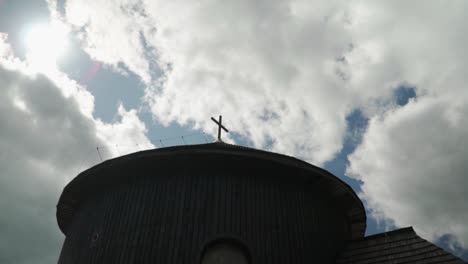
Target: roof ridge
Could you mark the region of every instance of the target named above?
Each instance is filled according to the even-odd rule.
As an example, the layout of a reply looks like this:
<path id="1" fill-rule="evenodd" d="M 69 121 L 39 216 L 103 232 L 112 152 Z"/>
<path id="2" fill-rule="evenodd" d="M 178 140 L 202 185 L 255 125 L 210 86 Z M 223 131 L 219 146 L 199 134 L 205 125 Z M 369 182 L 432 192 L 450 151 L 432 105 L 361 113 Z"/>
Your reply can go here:
<path id="1" fill-rule="evenodd" d="M 353 242 L 357 242 L 358 241 L 363 240 L 380 237 L 383 237 L 397 233 L 411 232 L 417 235 L 412 226 L 408 226 L 408 227 L 401 228 L 381 233 L 371 235 L 361 238 L 354 240 L 353 241 Z"/>
<path id="2" fill-rule="evenodd" d="M 422 238 L 416 233 L 412 227 L 398 229 L 350 241 L 348 245 L 343 250 L 335 263 L 344 264 L 344 263 L 351 264 L 357 263 L 361 264 L 382 263 L 397 263 L 401 264 L 406 263 L 465 263 L 463 260 L 447 251 L 435 244 Z M 383 239 L 388 237 L 388 239 Z"/>
<path id="3" fill-rule="evenodd" d="M 354 258 L 350 258 L 354 261 L 364 261 L 374 259 L 378 259 L 387 257 L 396 254 L 394 253 L 403 254 L 417 250 L 423 250 L 425 251 L 417 253 L 413 255 L 407 256 L 401 256 L 393 258 L 395 259 L 400 259 L 409 257 L 422 254 L 426 254 L 425 253 L 439 250 L 435 245 L 426 242 L 426 245 L 417 248 L 413 248 L 400 251 L 396 252 L 387 253 L 379 255 L 375 255 L 367 257 L 361 258 L 363 257 Z M 399 248 L 404 248 L 404 246 L 398 246 L 396 248 L 401 247 Z M 391 248 L 385 249 L 386 250 L 394 249 L 395 247 Z M 428 250 L 424 250 L 426 249 L 433 247 L 432 248 L 434 249 Z M 380 251 L 372 251 L 375 252 L 382 252 Z M 371 255 L 371 253 L 368 254 Z"/>
<path id="4" fill-rule="evenodd" d="M 383 247 L 388 244 L 397 243 L 403 241 L 416 240 L 418 240 L 411 243 L 403 245 L 399 245 L 386 248 L 387 249 L 394 249 L 400 247 L 408 246 L 417 244 L 422 243 L 426 243 L 428 242 L 419 237 L 414 237 L 416 238 L 404 239 L 396 240 L 392 241 L 388 241 L 380 244 L 372 245 L 368 247 L 361 247 L 352 249 L 352 251 L 356 251 L 358 250 L 375 248 L 379 247 Z M 361 252 L 354 254 L 346 255 L 346 257 L 351 257 L 358 256 L 364 254 L 369 253 L 369 251 L 366 251 L 365 252 Z M 372 251 L 370 251 L 370 252 L 374 252 Z"/>

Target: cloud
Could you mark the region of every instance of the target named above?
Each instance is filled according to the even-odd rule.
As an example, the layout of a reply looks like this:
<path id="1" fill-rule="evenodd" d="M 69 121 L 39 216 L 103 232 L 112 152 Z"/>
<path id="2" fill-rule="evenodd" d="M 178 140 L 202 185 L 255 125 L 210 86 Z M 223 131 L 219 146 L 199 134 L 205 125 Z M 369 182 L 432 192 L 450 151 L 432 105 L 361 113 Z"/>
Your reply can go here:
<path id="1" fill-rule="evenodd" d="M 67 21 L 71 23 L 80 34 L 86 43 L 85 50 L 93 59 L 105 62 L 111 65 L 121 73 L 125 73 L 127 68 L 139 75 L 142 80 L 147 84 L 151 78 L 150 67 L 151 63 L 145 55 L 145 47 L 141 40 L 141 32 L 137 25 L 146 20 L 143 13 L 138 12 L 137 5 L 130 4 L 132 1 L 121 2 L 121 6 L 113 1 L 99 1 L 85 0 L 83 1 L 67 1 L 66 5 Z M 57 2 L 48 1 L 52 11 L 57 9 Z M 125 62 L 125 67 L 121 64 Z"/>
<path id="2" fill-rule="evenodd" d="M 76 101 L 64 98 L 60 91 L 52 82 L 42 75 L 31 78 L 17 71 L 8 70 L 0 65 L 0 79 L 2 83 L 2 96 L 0 100 L 0 122 L 2 126 L 0 133 L 0 144 L 2 151 L 0 162 L 1 171 L 0 186 L 2 197 L 0 205 L 1 214 L 0 221 L 4 227 L 0 244 L 0 263 L 50 263 L 57 260 L 62 238 L 56 226 L 55 217 L 55 206 L 61 189 L 78 171 L 79 162 L 88 155 L 93 146 L 104 144 L 96 139 L 94 124 L 80 114 Z M 28 248 L 28 254 L 24 254 L 23 248 Z"/>
<path id="3" fill-rule="evenodd" d="M 144 122 L 140 120 L 137 114 L 137 111 L 133 109 L 128 111 L 121 105 L 118 106 L 118 116 L 120 120 L 113 123 L 105 123 L 99 120 L 96 122 L 97 130 L 97 137 L 113 145 L 107 150 L 106 157 L 113 157 L 122 155 L 145 149 L 151 149 L 155 147 L 150 141 L 147 136 L 148 131 Z"/>
<path id="4" fill-rule="evenodd" d="M 357 98 L 344 83 L 342 76 L 336 74 L 338 65 L 343 64 L 337 59 L 350 49 L 350 36 L 342 23 L 346 23 L 344 15 L 332 5 L 317 3 L 311 5 L 295 1 L 290 5 L 283 1 L 238 1 L 229 3 L 178 1 L 138 1 L 131 5 L 126 1 L 91 1 L 87 2 L 70 0 L 65 3 L 65 19 L 83 32 L 84 46 L 96 58 L 110 64 L 122 63 L 146 81 L 151 74 L 148 69 L 132 67 L 145 59 L 149 65 L 154 58 L 163 72 L 163 76 L 153 76 L 148 86 L 146 97 L 156 119 L 165 124 L 175 121 L 208 131 L 212 126 L 208 117 L 223 114 L 233 131 L 250 140 L 258 147 L 271 147 L 277 151 L 299 155 L 320 164 L 332 158 L 341 148 L 346 126 L 346 114 L 351 111 Z M 119 25 L 109 27 L 109 19 L 119 21 Z M 109 49 L 120 55 L 108 57 Z"/>
<path id="5" fill-rule="evenodd" d="M 379 53 L 382 60 L 364 71 L 368 77 L 360 83 L 365 87 L 382 87 L 383 81 L 393 79 L 408 83 L 416 88 L 416 98 L 401 107 L 387 104 L 383 107 L 370 107 L 368 113 L 371 118 L 361 144 L 349 158 L 348 174 L 353 177 L 362 181 L 362 195 L 376 218 L 397 226 L 414 226 L 419 233 L 433 241 L 445 234 L 453 234 L 457 239 L 452 244 L 461 243 L 465 248 L 468 244 L 468 207 L 465 202 L 468 198 L 468 181 L 466 161 L 468 157 L 466 138 L 468 134 L 468 99 L 466 70 L 468 58 L 465 51 L 467 39 L 459 34 L 467 15 L 460 11 L 466 7 L 466 2 L 455 1 L 448 5 L 437 2 L 414 2 L 410 4 L 397 1 L 390 3 L 371 3 L 367 8 L 369 22 L 359 25 L 363 28 L 356 33 L 356 41 L 363 42 L 367 40 L 380 49 Z"/>
<path id="6" fill-rule="evenodd" d="M 425 237 L 433 240 L 445 234 L 454 234 L 464 245 L 468 245 L 468 229 L 466 225 L 468 221 L 468 195 L 467 191 L 468 181 L 467 174 L 468 144 L 465 139 L 468 134 L 468 106 L 453 104 L 451 98 L 421 98 L 380 117 L 374 117 L 370 122 L 362 144 L 350 158 L 349 174 L 363 182 L 362 195 L 378 219 L 391 219 L 396 226 L 408 226 L 415 225 L 417 231 Z"/>
<path id="7" fill-rule="evenodd" d="M 392 220 L 398 225 L 412 225 L 432 239 L 443 233 L 454 233 L 465 244 L 468 227 L 461 225 L 466 218 L 464 207 L 457 202 L 466 198 L 462 186 L 467 186 L 459 161 L 466 159 L 462 141 L 466 130 L 463 114 L 467 100 L 466 92 L 467 74 L 466 40 L 464 32 L 466 2 L 408 1 L 369 2 L 357 1 L 202 1 L 90 1 L 68 0 L 65 5 L 64 19 L 82 31 L 85 48 L 96 58 L 112 65 L 124 65 L 139 76 L 147 85 L 146 99 L 156 119 L 165 124 L 175 121 L 208 131 L 213 127 L 208 117 L 222 114 L 229 128 L 253 142 L 255 146 L 298 156 L 318 164 L 330 160 L 341 150 L 346 131 L 346 117 L 358 108 L 371 120 L 363 138 L 363 143 L 350 158 L 349 174 L 363 181 L 363 197 L 374 212 L 382 218 Z M 401 86 L 414 86 L 417 99 L 400 108 L 391 103 L 395 92 Z M 153 75 L 151 65 L 156 60 L 162 76 Z M 428 164 L 437 159 L 439 171 Z M 439 177 L 446 168 L 445 185 Z M 448 216 L 431 216 L 428 212 L 437 212 Z M 415 193 L 402 193 L 412 186 Z M 118 21 L 115 27 L 111 21 Z"/>
<path id="8" fill-rule="evenodd" d="M 0 34 L 0 79 L 2 94 L 0 98 L 0 147 L 2 151 L 0 155 L 0 203 L 2 234 L 0 241 L 0 263 L 10 264 L 43 263 L 52 263 L 57 261 L 63 239 L 55 221 L 55 207 L 62 189 L 79 171 L 99 162 L 96 151 L 96 146 L 101 146 L 104 151 L 109 151 L 116 142 L 112 140 L 128 137 L 125 143 L 135 144 L 130 140 L 134 138 L 142 142 L 148 142 L 144 135 L 146 130 L 133 111 L 118 110 L 122 121 L 110 124 L 92 118 L 93 97 L 82 87 L 62 74 L 50 76 L 28 72 L 28 65 L 14 57 L 5 34 Z M 107 133 L 107 127 L 113 127 L 113 139 Z M 145 147 L 153 147 L 149 142 Z"/>

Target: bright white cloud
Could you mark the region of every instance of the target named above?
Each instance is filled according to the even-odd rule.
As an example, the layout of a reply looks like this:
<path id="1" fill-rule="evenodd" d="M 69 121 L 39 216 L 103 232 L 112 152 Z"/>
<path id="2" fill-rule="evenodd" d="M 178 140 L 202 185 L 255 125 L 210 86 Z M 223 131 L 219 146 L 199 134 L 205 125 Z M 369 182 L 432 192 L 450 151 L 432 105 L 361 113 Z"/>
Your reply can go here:
<path id="1" fill-rule="evenodd" d="M 151 149 L 155 147 L 146 136 L 148 131 L 145 124 L 138 118 L 136 110 L 127 111 L 121 104 L 118 109 L 118 116 L 120 120 L 113 123 L 103 123 L 101 120 L 96 123 L 97 127 L 98 137 L 112 145 L 108 147 L 108 152 L 102 154 L 107 155 L 103 158 L 113 157 L 131 153 L 137 151 L 147 149 Z"/>
<path id="2" fill-rule="evenodd" d="M 346 128 L 345 117 L 356 108 L 363 110 L 372 121 L 364 136 L 363 143 L 351 158 L 349 173 L 363 181 L 363 195 L 374 211 L 400 225 L 413 225 L 430 238 L 450 231 L 466 244 L 468 227 L 461 225 L 466 218 L 465 208 L 456 201 L 465 200 L 467 183 L 459 161 L 467 158 L 461 143 L 466 130 L 463 114 L 468 97 L 465 92 L 467 62 L 466 53 L 467 40 L 464 36 L 466 1 L 414 1 L 227 1 L 124 1 L 93 1 L 67 0 L 65 20 L 82 29 L 85 48 L 93 57 L 113 65 L 121 63 L 137 74 L 148 84 L 147 99 L 156 118 L 163 123 L 174 121 L 184 124 L 189 123 L 206 131 L 211 127 L 209 117 L 222 113 L 231 129 L 252 140 L 257 147 L 267 147 L 271 141 L 273 150 L 289 153 L 319 163 L 329 160 L 341 149 Z M 397 111 L 388 103 L 395 89 L 403 83 L 416 86 L 417 100 Z M 164 75 L 157 80 L 150 69 L 155 58 Z M 422 164 L 441 159 L 439 170 Z M 451 172 L 445 174 L 445 185 L 441 185 L 440 175 L 445 169 Z M 449 197 L 438 201 L 429 206 L 434 197 Z M 437 212 L 448 217 L 427 215 L 428 212 Z M 409 191 L 412 186 L 417 192 L 405 195 Z M 434 209 L 436 205 L 445 209 L 440 211 Z M 430 139 L 439 144 L 427 144 Z M 446 196 L 454 188 L 458 191 Z M 425 151 L 414 153 L 418 148 Z"/>
<path id="3" fill-rule="evenodd" d="M 350 37 L 343 25 L 345 18 L 342 12 L 335 10 L 334 5 L 316 3 L 312 6 L 307 0 L 309 9 L 301 7 L 304 3 L 294 2 L 294 7 L 283 1 L 239 1 L 227 3 L 180 1 L 88 1 L 66 1 L 66 19 L 84 32 L 85 46 L 94 57 L 110 64 L 122 63 L 145 80 L 152 74 L 140 66 L 137 71 L 133 66 L 148 58 L 158 58 L 159 66 L 165 71 L 160 80 L 153 79 L 147 90 L 147 98 L 157 119 L 165 124 L 175 120 L 183 124 L 190 123 L 206 131 L 212 126 L 208 117 L 222 113 L 233 130 L 250 139 L 259 147 L 266 147 L 271 139 L 275 150 L 299 155 L 318 163 L 328 160 L 340 149 L 345 128 L 345 117 L 357 99 L 336 72 L 336 67 L 342 63 L 336 60 L 350 49 Z M 104 18 L 111 18 L 119 23 L 110 27 L 109 19 Z M 314 6 L 320 7 L 328 16 L 316 11 Z M 110 45 L 117 55 L 109 54 Z M 142 49 L 144 43 L 149 49 Z"/>
<path id="4" fill-rule="evenodd" d="M 378 219 L 391 219 L 396 226 L 409 226 L 414 225 L 418 232 L 427 238 L 434 239 L 445 234 L 454 234 L 464 245 L 468 245 L 468 229 L 466 225 L 468 221 L 468 194 L 467 190 L 468 180 L 467 174 L 468 144 L 465 139 L 468 134 L 468 105 L 453 104 L 453 99 L 446 98 L 423 98 L 388 113 L 384 116 L 375 117 L 371 120 L 362 144 L 350 158 L 351 165 L 348 169 L 348 173 L 363 182 L 362 195 Z"/>
<path id="5" fill-rule="evenodd" d="M 152 147 L 145 135 L 146 129 L 136 115 L 134 110 L 126 111 L 120 108 L 119 113 L 122 119 L 115 123 L 109 124 L 93 119 L 92 112 L 94 105 L 93 96 L 82 87 L 62 73 L 56 72 L 52 77 L 33 73 L 27 64 L 14 57 L 5 34 L 0 34 L 0 82 L 2 94 L 0 98 L 0 147 L 2 151 L 0 155 L 0 212 L 0 223 L 4 226 L 0 240 L 0 263 L 11 264 L 42 263 L 52 263 L 57 262 L 63 238 L 57 226 L 55 218 L 55 205 L 64 186 L 82 170 L 99 162 L 96 146 L 107 152 L 115 145 L 115 140 L 134 145 L 133 149 L 127 148 L 124 152 L 137 151 L 136 143 L 146 142 L 145 147 Z M 113 137 L 108 134 L 108 127 L 112 127 Z"/>
<path id="6" fill-rule="evenodd" d="M 67 1 L 66 4 L 67 21 L 74 25 L 76 30 L 82 33 L 81 35 L 86 43 L 85 49 L 93 59 L 102 61 L 108 63 L 121 72 L 126 72 L 121 66 L 121 62 L 130 70 L 139 75 L 144 82 L 149 82 L 151 74 L 149 71 L 151 62 L 148 61 L 142 41 L 141 29 L 137 26 L 146 20 L 144 14 L 140 12 L 137 7 L 137 1 L 122 1 L 118 2 L 110 1 L 101 1 L 85 0 L 83 1 Z M 54 2 L 49 0 L 52 6 L 55 6 Z"/>
<path id="7" fill-rule="evenodd" d="M 466 2 L 455 1 L 448 5 L 436 2 L 410 2 L 374 3 L 367 8 L 372 15 L 367 16 L 370 20 L 362 30 L 357 29 L 356 39 L 370 40 L 380 48 L 379 56 L 383 58 L 380 62 L 365 69 L 366 78 L 360 83 L 365 87 L 380 87 L 383 80 L 390 80 L 396 77 L 402 81 L 407 81 L 417 87 L 418 99 L 403 107 L 369 112 L 372 117 L 362 143 L 350 158 L 349 174 L 362 181 L 363 196 L 378 219 L 389 220 L 398 226 L 415 226 L 416 230 L 428 238 L 433 239 L 448 233 L 455 235 L 460 243 L 468 246 L 468 208 L 465 202 L 468 198 L 468 181 L 466 161 L 468 157 L 466 138 L 468 134 L 468 123 L 466 118 L 468 109 L 468 96 L 466 71 L 468 58 L 465 51 L 467 39 L 460 35 L 466 15 L 460 11 L 466 8 Z"/>

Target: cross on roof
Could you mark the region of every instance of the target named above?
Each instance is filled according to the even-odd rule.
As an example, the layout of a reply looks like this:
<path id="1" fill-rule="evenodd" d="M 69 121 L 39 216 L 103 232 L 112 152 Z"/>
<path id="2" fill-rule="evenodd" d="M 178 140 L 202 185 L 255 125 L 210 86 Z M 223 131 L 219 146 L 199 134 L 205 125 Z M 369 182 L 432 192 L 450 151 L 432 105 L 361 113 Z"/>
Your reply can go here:
<path id="1" fill-rule="evenodd" d="M 227 133 L 229 132 L 227 128 L 225 128 L 222 124 L 222 117 L 220 114 L 219 119 L 219 121 L 215 119 L 212 117 L 211 116 L 211 120 L 215 122 L 218 126 L 218 137 L 217 141 L 220 142 L 222 142 L 221 137 L 221 129 L 222 129 Z"/>

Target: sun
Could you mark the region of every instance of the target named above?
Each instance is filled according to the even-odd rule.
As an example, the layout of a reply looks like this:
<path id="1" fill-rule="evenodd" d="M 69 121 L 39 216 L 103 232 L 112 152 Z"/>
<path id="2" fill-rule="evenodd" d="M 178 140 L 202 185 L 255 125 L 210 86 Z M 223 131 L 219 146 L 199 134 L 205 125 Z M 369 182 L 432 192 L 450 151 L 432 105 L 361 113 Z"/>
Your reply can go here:
<path id="1" fill-rule="evenodd" d="M 45 72 L 56 69 L 57 63 L 66 52 L 68 45 L 68 31 L 66 26 L 58 22 L 52 23 L 37 24 L 30 27 L 25 36 L 26 56 L 27 60 L 36 71 L 41 72 Z"/>

